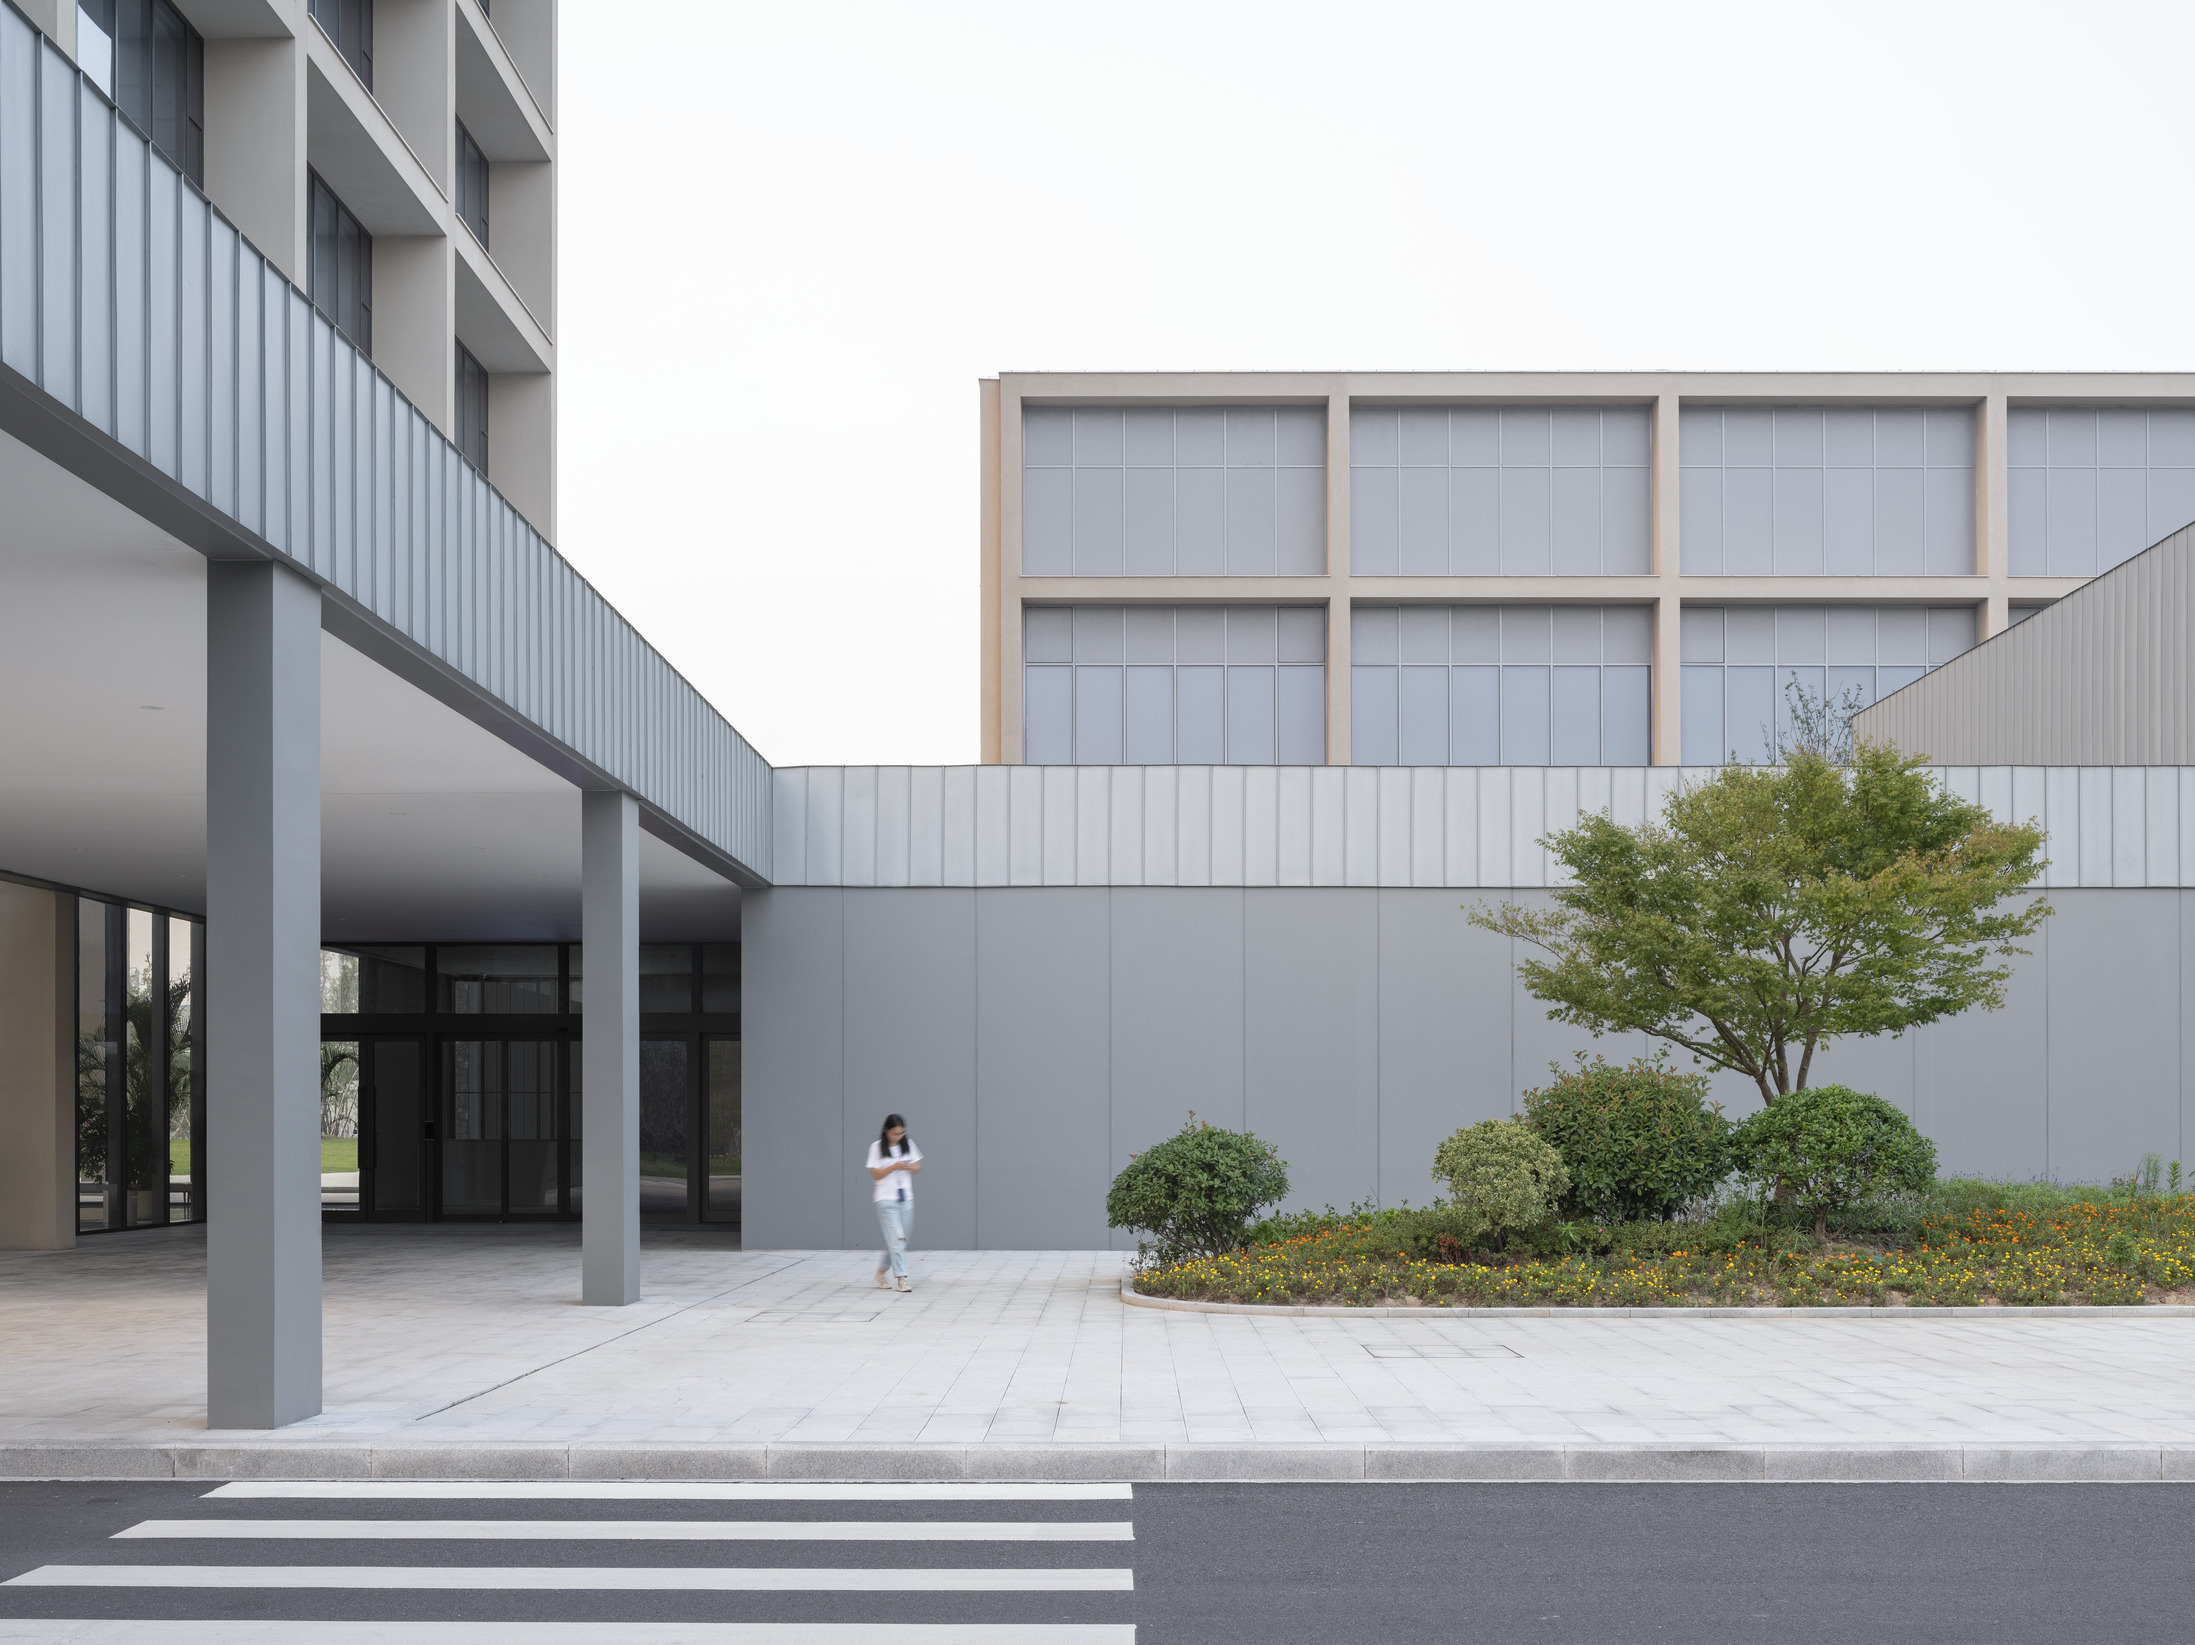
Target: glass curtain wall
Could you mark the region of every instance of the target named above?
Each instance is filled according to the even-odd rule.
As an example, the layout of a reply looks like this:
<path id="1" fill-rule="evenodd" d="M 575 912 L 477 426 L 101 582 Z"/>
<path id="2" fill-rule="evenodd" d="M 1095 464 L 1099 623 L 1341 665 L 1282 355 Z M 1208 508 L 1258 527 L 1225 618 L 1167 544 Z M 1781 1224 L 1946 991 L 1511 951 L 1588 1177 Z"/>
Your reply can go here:
<path id="1" fill-rule="evenodd" d="M 77 903 L 76 1027 L 76 1135 L 78 1230 L 85 1233 L 203 1219 L 203 1097 L 198 1076 L 203 1043 L 195 980 L 202 968 L 203 932 L 199 923 L 163 911 L 80 898 Z"/>
<path id="2" fill-rule="evenodd" d="M 583 954 L 577 944 L 345 945 L 323 950 L 323 1209 L 330 1215 L 390 1219 L 577 1217 L 581 1208 Z M 738 1221 L 738 944 L 646 944 L 641 951 L 641 1168 L 643 1211 L 652 1221 Z"/>

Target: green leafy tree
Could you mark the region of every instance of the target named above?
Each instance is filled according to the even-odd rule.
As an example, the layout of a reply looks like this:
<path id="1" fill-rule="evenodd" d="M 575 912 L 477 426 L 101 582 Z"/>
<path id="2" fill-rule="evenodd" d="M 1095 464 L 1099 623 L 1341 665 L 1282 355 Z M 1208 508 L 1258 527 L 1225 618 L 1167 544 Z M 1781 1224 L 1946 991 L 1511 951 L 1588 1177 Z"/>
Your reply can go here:
<path id="1" fill-rule="evenodd" d="M 1922 1191 L 1935 1183 L 1936 1149 L 1896 1107 L 1879 1097 L 1837 1085 L 1824 1085 L 1791 1094 L 1741 1121 L 1733 1132 L 1732 1146 L 1740 1177 L 1812 1214 L 1817 1245 L 1827 1248 L 1827 1215 L 1875 1195 L 1892 1190 Z"/>
<path id="2" fill-rule="evenodd" d="M 1560 1154 L 1523 1119 L 1487 1120 L 1456 1131 L 1438 1148 L 1431 1175 L 1448 1185 L 1452 1198 L 1445 1209 L 1460 1220 L 1459 1236 L 1468 1242 L 1532 1228 L 1552 1216 L 1568 1185 L 1570 1175 Z"/>
<path id="3" fill-rule="evenodd" d="M 1863 743 L 1847 768 L 1802 749 L 1782 769 L 1731 766 L 1668 797 L 1661 821 L 1630 827 L 1596 814 L 1544 842 L 1569 879 L 1546 907 L 1478 905 L 1472 923 L 1546 951 L 1518 967 L 1530 992 L 1552 1006 L 1548 1017 L 1602 1032 L 1644 1032 L 1754 1080 L 1766 1103 L 1806 1087 L 1816 1050 L 1833 1037 L 1893 1034 L 1974 1008 L 2001 1008 L 2011 956 L 2052 910 L 2040 900 L 2002 905 L 2040 877 L 2042 834 L 2036 827 L 1995 823 L 1984 808 L 1953 797 L 1913 757 Z"/>
<path id="4" fill-rule="evenodd" d="M 1707 1097 L 1707 1077 L 1670 1068 L 1663 1053 L 1622 1066 L 1580 1052 L 1574 1071 L 1553 1065 L 1554 1080 L 1546 1087 L 1523 1094 L 1524 1117 L 1560 1154 L 1571 1176 L 1563 1207 L 1570 1213 L 1610 1221 L 1669 1218 L 1688 1202 L 1711 1191 L 1730 1172 L 1729 1123 Z"/>
<path id="5" fill-rule="evenodd" d="M 1180 1133 L 1133 1157 L 1111 1186 L 1106 1203 L 1109 1227 L 1153 1234 L 1158 1260 L 1167 1263 L 1194 1256 L 1218 1255 L 1241 1248 L 1249 1225 L 1260 1210 L 1284 1200 L 1289 1190 L 1288 1170 L 1274 1146 L 1246 1133 L 1231 1132 L 1196 1119 L 1193 1113 Z"/>

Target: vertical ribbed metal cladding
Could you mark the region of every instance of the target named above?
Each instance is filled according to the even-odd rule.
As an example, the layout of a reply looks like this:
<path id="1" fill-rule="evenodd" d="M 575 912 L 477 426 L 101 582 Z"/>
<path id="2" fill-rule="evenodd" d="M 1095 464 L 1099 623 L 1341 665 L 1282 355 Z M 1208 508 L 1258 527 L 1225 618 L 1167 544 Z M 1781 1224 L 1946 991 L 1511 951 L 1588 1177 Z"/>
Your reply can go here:
<path id="1" fill-rule="evenodd" d="M 814 886 L 1147 886 L 1540 888 L 1563 883 L 1561 867 L 1538 842 L 1595 812 L 1631 826 L 1658 815 L 1671 793 L 1714 777 L 1713 767 L 977 767 L 791 767 L 771 774 L 774 884 Z M 2195 766 L 2049 767 L 1975 764 L 1932 768 L 1944 789 L 2006 822 L 2036 822 L 2046 833 L 2044 886 L 2195 888 Z"/>
<path id="2" fill-rule="evenodd" d="M 2195 634 L 2195 526 L 2186 527 L 1855 717 L 1858 734 L 1947 763 L 2082 766 L 2178 766 L 2195 764 L 2195 681 L 2188 658 Z"/>
<path id="3" fill-rule="evenodd" d="M 13 6 L 0 0 L 0 364 L 42 416 L 78 419 L 167 481 L 228 523 L 221 538 L 287 559 L 348 601 L 357 622 L 394 653 L 465 684 L 498 723 L 508 723 L 592 785 L 614 782 L 743 875 L 767 884 L 771 871 L 770 766 L 322 315 L 205 200 Z"/>

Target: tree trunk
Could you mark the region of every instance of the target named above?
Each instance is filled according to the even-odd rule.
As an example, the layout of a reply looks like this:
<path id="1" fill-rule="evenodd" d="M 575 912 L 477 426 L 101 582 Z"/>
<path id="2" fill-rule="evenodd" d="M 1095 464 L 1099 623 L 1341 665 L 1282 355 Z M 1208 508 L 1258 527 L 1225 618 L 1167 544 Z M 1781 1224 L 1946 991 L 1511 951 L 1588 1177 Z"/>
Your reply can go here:
<path id="1" fill-rule="evenodd" d="M 1826 1207 L 1818 1205 L 1815 1214 L 1815 1233 L 1818 1251 L 1826 1253 L 1829 1243 L 1826 1228 Z"/>

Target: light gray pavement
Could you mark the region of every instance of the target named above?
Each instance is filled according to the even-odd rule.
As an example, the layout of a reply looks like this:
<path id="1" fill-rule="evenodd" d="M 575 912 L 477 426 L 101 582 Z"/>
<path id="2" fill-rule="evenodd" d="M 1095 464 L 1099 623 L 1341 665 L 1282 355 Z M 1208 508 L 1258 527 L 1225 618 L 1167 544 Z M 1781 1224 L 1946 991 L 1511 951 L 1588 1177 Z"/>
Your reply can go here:
<path id="1" fill-rule="evenodd" d="M 203 1239 L 189 1231 L 87 1241 L 73 1254 L 0 1256 L 0 1476 L 313 1469 L 290 1452 L 308 1446 L 322 1471 L 503 1474 L 686 1470 L 703 1474 L 1056 1473 L 1117 1477 L 1774 1477 L 1813 1450 L 1890 1455 L 1839 1465 L 1873 1477 L 2195 1477 L 2195 1319 L 2184 1317 L 1837 1318 L 1379 1317 L 1226 1316 L 1124 1307 L 1118 1253 L 919 1252 L 912 1295 L 876 1291 L 866 1253 L 739 1252 L 702 1233 L 649 1233 L 642 1303 L 622 1310 L 579 1307 L 576 1228 L 441 1227 L 327 1231 L 325 1415 L 274 1434 L 210 1434 L 204 1426 Z"/>

